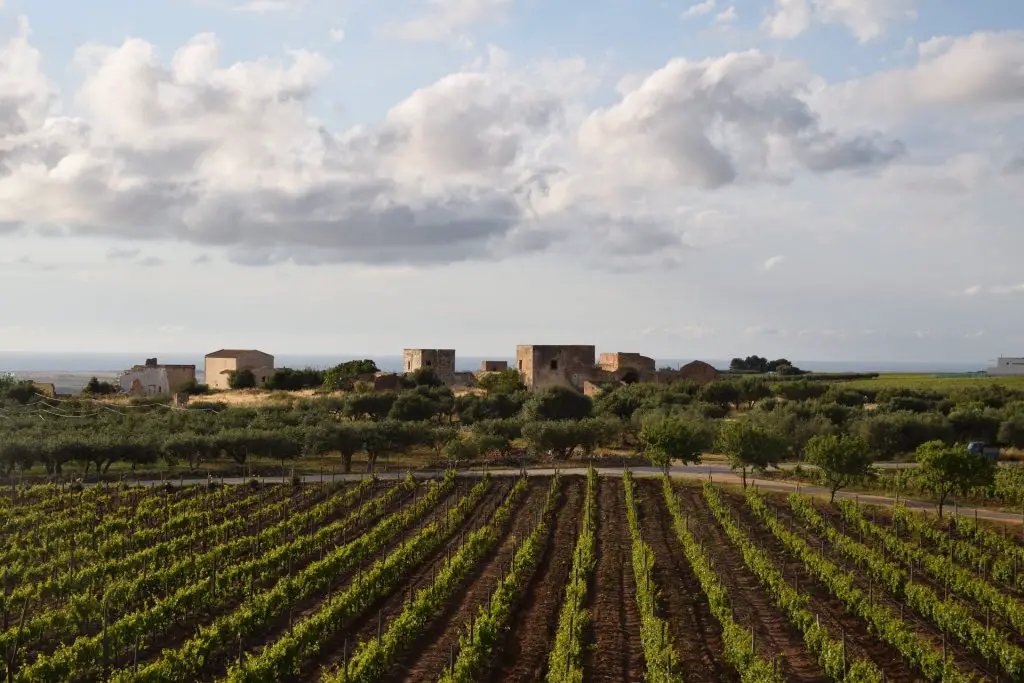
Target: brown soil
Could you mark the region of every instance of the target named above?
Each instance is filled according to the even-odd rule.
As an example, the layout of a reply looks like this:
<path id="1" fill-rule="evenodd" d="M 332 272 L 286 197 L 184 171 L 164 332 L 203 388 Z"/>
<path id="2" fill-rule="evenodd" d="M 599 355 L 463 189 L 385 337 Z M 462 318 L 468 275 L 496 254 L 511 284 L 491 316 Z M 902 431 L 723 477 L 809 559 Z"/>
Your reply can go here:
<path id="1" fill-rule="evenodd" d="M 743 495 L 722 489 L 723 500 L 729 505 L 732 515 L 748 533 L 771 557 L 786 579 L 801 592 L 810 597 L 808 608 L 816 614 L 833 635 L 838 634 L 845 639 L 847 650 L 851 658 L 865 658 L 874 662 L 891 683 L 922 683 L 924 679 L 909 668 L 902 656 L 896 649 L 872 635 L 866 623 L 859 617 L 850 612 L 844 602 L 832 595 L 830 591 L 807 571 L 802 562 L 793 558 L 784 547 L 744 504 Z"/>
<path id="2" fill-rule="evenodd" d="M 727 590 L 735 622 L 745 627 L 752 627 L 758 652 L 765 659 L 776 659 L 787 681 L 809 683 L 826 683 L 830 680 L 807 649 L 801 634 L 789 621 L 785 614 L 775 606 L 755 575 L 746 567 L 742 554 L 731 541 L 706 504 L 699 486 L 676 485 L 676 492 L 682 508 L 690 519 L 690 530 L 696 540 L 703 543 L 705 553 L 711 558 L 719 580 Z"/>
<path id="3" fill-rule="evenodd" d="M 215 606 L 201 614 L 196 615 L 186 623 L 174 625 L 166 631 L 154 636 L 149 644 L 139 650 L 137 659 L 139 666 L 159 656 L 163 650 L 176 648 L 195 635 L 199 628 L 214 621 L 218 617 L 237 608 L 246 597 L 239 594 L 227 604 Z M 324 554 L 372 527 L 385 517 L 408 505 L 412 499 L 411 493 L 403 493 L 384 510 L 382 514 L 361 523 L 330 540 L 324 548 Z M 250 639 L 243 642 L 245 649 L 262 649 L 267 643 L 266 635 L 281 627 L 279 621 L 267 623 L 264 631 L 251 634 Z M 321 556 L 318 550 L 307 555 L 293 559 L 291 567 L 293 573 L 299 572 Z M 218 653 L 210 657 L 205 673 L 210 674 L 227 666 L 221 658 L 227 653 Z M 286 572 L 282 569 L 280 573 L 265 581 L 255 583 L 255 590 L 269 590 Z M 125 666 L 135 659 L 134 653 L 129 652 L 117 661 L 117 665 Z M 273 547 L 261 548 L 261 555 L 270 552 Z M 379 496 L 383 491 L 372 491 L 369 496 Z M 287 623 L 288 615 L 283 615 L 283 621 Z M 350 513 L 346 511 L 340 513 L 339 517 Z"/>
<path id="4" fill-rule="evenodd" d="M 512 626 L 507 638 L 498 648 L 499 655 L 492 667 L 489 678 L 481 679 L 495 682 L 523 683 L 542 681 L 547 669 L 548 657 L 553 641 L 572 563 L 573 553 L 580 527 L 586 484 L 582 477 L 570 477 L 566 482 L 564 496 L 555 509 L 555 517 L 543 557 L 523 596 L 517 612 L 512 614 L 509 622 Z"/>
<path id="5" fill-rule="evenodd" d="M 470 576 L 462 589 L 455 591 L 431 624 L 415 643 L 411 644 L 407 654 L 398 661 L 383 680 L 412 682 L 437 681 L 452 657 L 453 651 L 456 657 L 459 637 L 464 631 L 464 626 L 494 590 L 501 574 L 507 569 L 519 541 L 527 536 L 535 523 L 535 517 L 543 508 L 550 479 L 531 478 L 528 488 L 506 526 L 502 541 L 490 560 L 485 559 Z"/>
<path id="6" fill-rule="evenodd" d="M 825 548 L 826 558 L 851 572 L 855 579 L 855 585 L 861 590 L 872 595 L 876 601 L 885 605 L 892 613 L 901 614 L 900 603 L 892 597 L 885 589 L 878 586 L 871 587 L 867 575 L 826 543 Z M 965 648 L 952 637 L 947 637 L 945 641 L 947 656 L 962 672 L 974 674 L 983 678 L 988 677 L 989 666 L 984 660 Z M 770 508 L 778 511 L 778 518 L 788 526 L 812 547 L 820 547 L 822 543 L 821 537 L 800 524 L 793 515 L 784 496 L 767 496 Z M 941 649 L 943 641 L 941 631 L 916 611 L 905 606 L 902 613 L 906 625 L 917 632 L 936 649 Z"/>
<path id="7" fill-rule="evenodd" d="M 342 664 L 346 655 L 351 656 L 360 642 L 373 638 L 377 635 L 378 614 L 383 633 L 389 622 L 401 612 L 409 594 L 431 583 L 435 574 L 447 555 L 456 551 L 465 536 L 486 524 L 494 510 L 512 485 L 496 480 L 481 500 L 470 512 L 460 525 L 451 530 L 451 535 L 438 550 L 426 558 L 414 572 L 392 592 L 372 605 L 351 623 L 348 628 L 338 634 L 334 641 L 319 649 L 320 653 L 307 668 L 312 671 L 323 670 L 332 670 Z M 319 681 L 321 677 L 317 674 L 309 679 Z"/>
<path id="8" fill-rule="evenodd" d="M 625 511 L 625 498 L 622 481 L 619 477 L 601 478 L 598 492 L 597 557 L 594 582 L 589 591 L 594 646 L 587 651 L 584 664 L 584 680 L 598 682 L 641 681 L 644 670 L 644 661 L 640 636 L 640 619 L 636 603 L 635 586 L 631 563 L 631 541 Z"/>
<path id="9" fill-rule="evenodd" d="M 642 537 L 652 548 L 655 557 L 652 580 L 656 583 L 659 596 L 657 614 L 667 621 L 669 632 L 680 664 L 682 676 L 687 681 L 714 683 L 722 681 L 738 681 L 738 675 L 725 659 L 721 626 L 710 610 L 707 598 L 680 547 L 671 523 L 671 518 L 664 504 L 661 480 L 639 477 L 636 481 L 637 501 Z M 701 634 L 701 638 L 694 638 L 692 634 Z"/>

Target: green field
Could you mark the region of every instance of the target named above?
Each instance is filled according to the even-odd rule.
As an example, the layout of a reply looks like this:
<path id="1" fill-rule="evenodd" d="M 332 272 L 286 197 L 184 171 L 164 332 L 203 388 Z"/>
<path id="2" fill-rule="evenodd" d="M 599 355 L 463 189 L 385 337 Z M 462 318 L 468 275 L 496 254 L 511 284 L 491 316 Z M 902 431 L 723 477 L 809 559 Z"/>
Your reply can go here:
<path id="1" fill-rule="evenodd" d="M 843 384 L 854 388 L 867 389 L 878 389 L 898 386 L 923 389 L 933 389 L 941 391 L 964 387 L 978 387 L 996 385 L 1017 388 L 1024 388 L 1024 376 L 1012 377 L 992 377 L 969 374 L 909 373 L 884 373 L 873 379 L 852 380 Z"/>

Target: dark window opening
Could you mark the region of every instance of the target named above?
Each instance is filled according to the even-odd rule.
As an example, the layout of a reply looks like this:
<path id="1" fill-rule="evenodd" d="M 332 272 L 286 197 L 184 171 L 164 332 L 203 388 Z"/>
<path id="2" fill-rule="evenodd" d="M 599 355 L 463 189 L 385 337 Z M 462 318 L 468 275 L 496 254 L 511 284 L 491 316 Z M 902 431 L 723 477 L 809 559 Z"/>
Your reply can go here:
<path id="1" fill-rule="evenodd" d="M 431 366 L 431 362 L 432 361 L 428 360 L 423 364 L 427 367 L 429 367 Z"/>
<path id="2" fill-rule="evenodd" d="M 523 362 L 524 361 L 520 360 L 518 362 L 518 370 L 521 371 L 523 370 Z"/>
<path id="3" fill-rule="evenodd" d="M 558 361 L 556 360 L 551 360 L 550 363 L 550 369 L 553 370 L 557 370 L 558 368 Z"/>

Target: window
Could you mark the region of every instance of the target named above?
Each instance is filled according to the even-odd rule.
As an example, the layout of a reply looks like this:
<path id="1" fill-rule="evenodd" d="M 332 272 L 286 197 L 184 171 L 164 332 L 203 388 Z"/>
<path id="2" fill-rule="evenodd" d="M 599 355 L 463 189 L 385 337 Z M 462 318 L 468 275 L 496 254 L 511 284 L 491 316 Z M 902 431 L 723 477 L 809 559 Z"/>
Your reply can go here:
<path id="1" fill-rule="evenodd" d="M 423 364 L 427 367 L 430 367 L 432 363 L 430 362 L 432 361 L 428 360 Z"/>
<path id="2" fill-rule="evenodd" d="M 523 362 L 522 360 L 518 360 L 518 370 L 521 372 L 523 369 Z"/>
<path id="3" fill-rule="evenodd" d="M 550 369 L 553 370 L 557 370 L 558 368 L 558 359 L 554 359 L 550 361 Z"/>
<path id="4" fill-rule="evenodd" d="M 410 371 L 411 371 L 411 361 L 408 361 L 407 364 L 407 370 Z"/>

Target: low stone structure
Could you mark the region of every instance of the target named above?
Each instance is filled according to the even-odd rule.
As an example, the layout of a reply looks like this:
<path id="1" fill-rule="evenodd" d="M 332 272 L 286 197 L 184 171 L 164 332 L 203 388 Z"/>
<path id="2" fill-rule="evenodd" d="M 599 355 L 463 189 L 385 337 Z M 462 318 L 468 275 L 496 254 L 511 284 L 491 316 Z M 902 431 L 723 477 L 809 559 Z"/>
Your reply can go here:
<path id="1" fill-rule="evenodd" d="M 403 352 L 403 371 L 407 373 L 415 371 L 421 368 L 430 368 L 441 381 L 450 386 L 455 383 L 455 349 L 421 349 L 406 348 Z"/>
<path id="2" fill-rule="evenodd" d="M 142 365 L 137 365 L 126 371 L 120 376 L 118 383 L 122 391 L 132 396 L 150 396 L 160 394 L 176 394 L 187 384 L 196 380 L 196 365 L 177 365 L 159 364 L 157 358 L 150 358 Z"/>
<path id="3" fill-rule="evenodd" d="M 481 363 L 480 371 L 481 373 L 492 372 L 502 372 L 508 369 L 508 362 L 501 360 L 486 360 Z"/>

